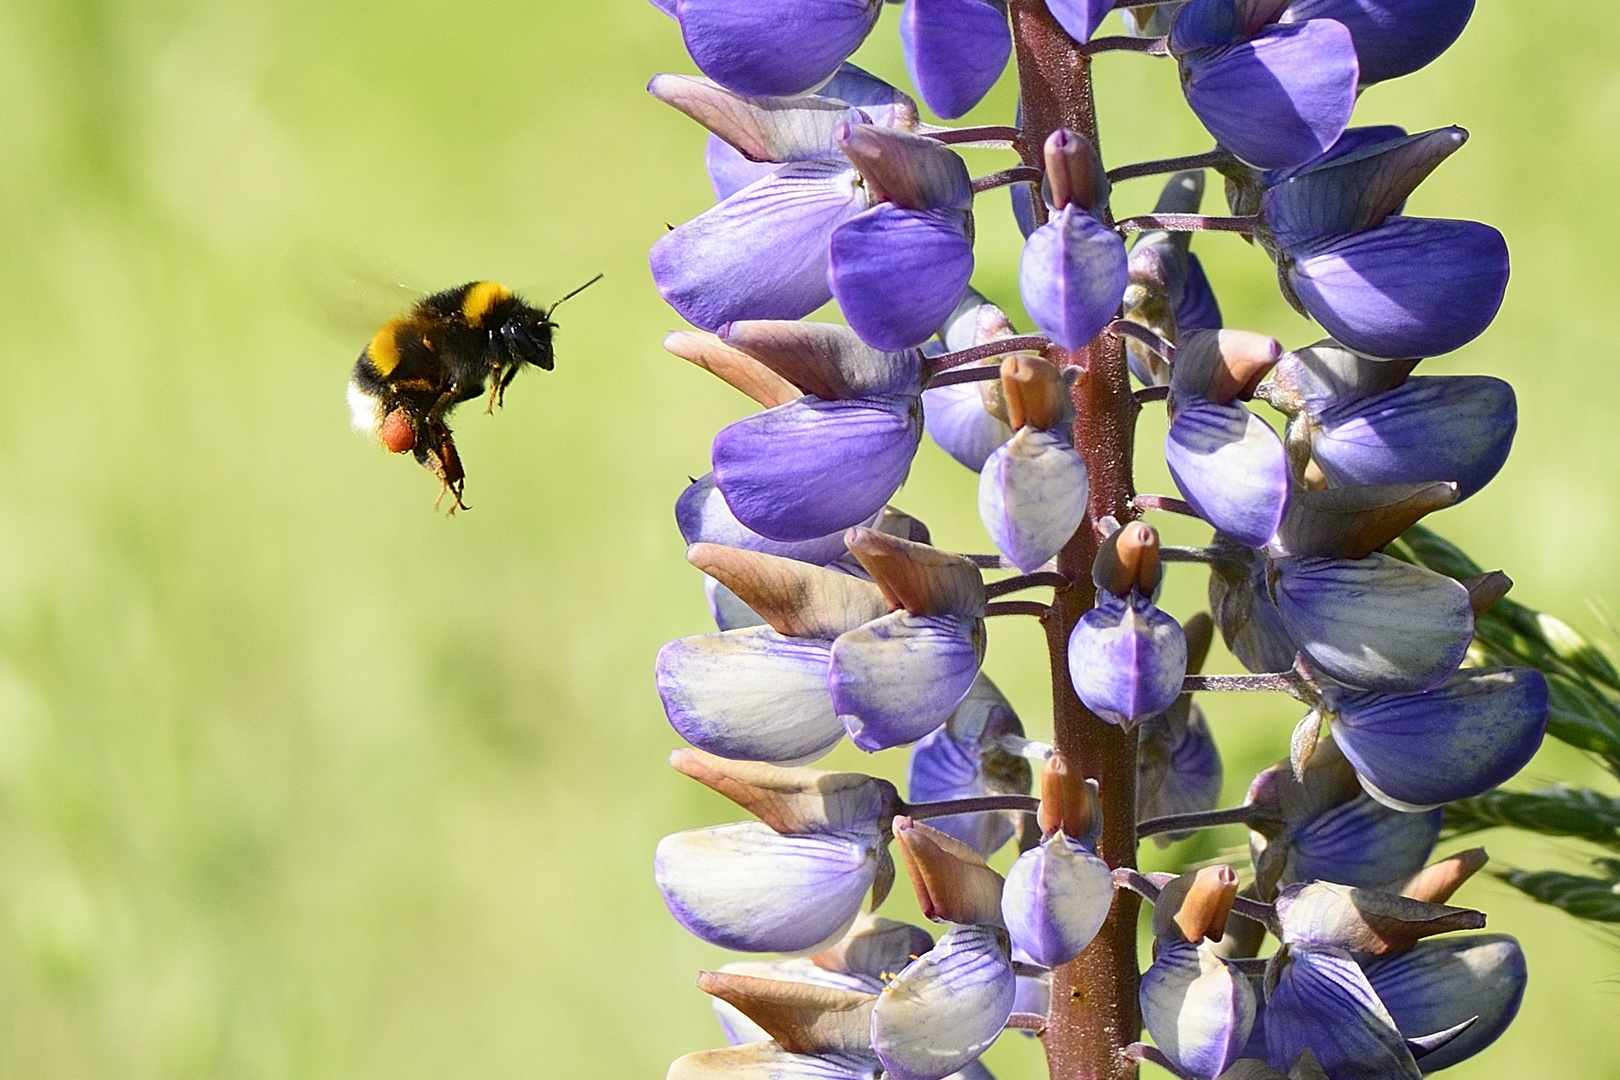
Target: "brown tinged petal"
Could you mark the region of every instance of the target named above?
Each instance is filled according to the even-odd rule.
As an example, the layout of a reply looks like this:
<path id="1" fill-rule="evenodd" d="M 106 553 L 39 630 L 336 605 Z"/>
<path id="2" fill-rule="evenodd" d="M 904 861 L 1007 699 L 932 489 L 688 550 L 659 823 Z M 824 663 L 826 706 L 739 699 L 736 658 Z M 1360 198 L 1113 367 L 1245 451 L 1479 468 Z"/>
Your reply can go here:
<path id="1" fill-rule="evenodd" d="M 1230 404 L 1233 400 L 1251 400 L 1259 383 L 1283 355 L 1282 347 L 1275 339 L 1246 330 L 1196 330 L 1184 336 L 1177 349 L 1172 369 L 1171 384 L 1173 393 L 1199 397 L 1217 404 Z"/>
<path id="2" fill-rule="evenodd" d="M 1098 587 L 1121 597 L 1128 595 L 1133 586 L 1150 597 L 1163 575 L 1159 555 L 1160 540 L 1157 530 L 1138 520 L 1121 527 L 1101 543 L 1092 570 L 1093 583 Z"/>
<path id="3" fill-rule="evenodd" d="M 870 1054 L 871 1011 L 877 995 L 784 980 L 765 979 L 741 974 L 701 971 L 696 984 L 701 990 L 732 1005 L 766 1031 L 787 1052 L 807 1054 L 848 1053 Z"/>
<path id="4" fill-rule="evenodd" d="M 1471 877 L 1486 865 L 1489 858 L 1484 848 L 1472 848 L 1457 853 L 1448 858 L 1429 865 L 1404 881 L 1389 888 L 1403 896 L 1426 903 L 1443 904 Z"/>
<path id="5" fill-rule="evenodd" d="M 956 554 L 857 525 L 845 534 L 846 546 L 873 578 L 891 608 L 900 608 L 919 616 L 950 614 L 978 617 L 983 614 L 986 599 L 982 571 L 970 561 Z"/>
<path id="6" fill-rule="evenodd" d="M 1041 776 L 1041 802 L 1037 817 L 1044 836 L 1050 836 L 1061 829 L 1067 836 L 1078 839 L 1094 836 L 1101 826 L 1101 807 L 1094 784 L 1070 769 L 1062 752 L 1054 751 L 1044 764 Z"/>
<path id="7" fill-rule="evenodd" d="M 1068 392 L 1061 371 L 1049 361 L 1028 355 L 1014 354 L 1002 361 L 1000 371 L 1008 423 L 1015 431 L 1026 426 L 1042 430 L 1050 429 L 1063 421 L 1068 400 Z"/>
<path id="8" fill-rule="evenodd" d="M 921 356 L 914 349 L 890 354 L 867 345 L 847 327 L 835 324 L 779 320 L 751 320 L 734 322 L 720 329 L 723 343 L 750 356 L 799 389 L 824 400 L 845 400 L 873 393 L 921 392 Z"/>
<path id="9" fill-rule="evenodd" d="M 765 407 L 770 408 L 798 399 L 803 394 L 786 380 L 752 357 L 725 344 L 716 335 L 703 331 L 674 331 L 665 337 L 664 346 L 667 351 L 708 371 Z"/>
<path id="10" fill-rule="evenodd" d="M 681 749 L 671 753 L 670 766 L 732 800 L 778 833 L 793 834 L 837 830 L 869 830 L 888 821 L 900 803 L 896 789 L 888 781 L 856 773 L 840 773 L 807 768 L 787 768 L 761 763 L 728 759 L 697 749 Z"/>
<path id="11" fill-rule="evenodd" d="M 1049 203 L 1059 211 L 1072 202 L 1089 212 L 1109 203 L 1110 184 L 1094 146 L 1085 136 L 1061 127 L 1048 137 L 1043 147 Z"/>
<path id="12" fill-rule="evenodd" d="M 1428 903 L 1398 895 L 1319 881 L 1285 888 L 1275 902 L 1281 938 L 1287 944 L 1326 945 L 1377 955 L 1404 951 L 1424 937 L 1459 930 L 1481 929 L 1485 924 L 1484 914 L 1474 910 Z"/>
<path id="13" fill-rule="evenodd" d="M 1001 910 L 1002 876 L 988 867 L 976 851 L 950 836 L 906 816 L 896 816 L 893 822 L 893 831 L 924 916 L 935 921 L 1003 927 Z"/>
<path id="14" fill-rule="evenodd" d="M 1187 619 L 1183 626 L 1183 631 L 1187 641 L 1188 661 L 1187 671 L 1191 676 L 1201 673 L 1213 640 L 1214 621 L 1210 613 L 1201 611 Z"/>
<path id="15" fill-rule="evenodd" d="M 1289 554 L 1361 559 L 1383 548 L 1408 528 L 1429 513 L 1453 504 L 1459 495 L 1456 483 L 1439 482 L 1413 484 L 1367 485 L 1298 492 L 1291 498 L 1276 540 Z"/>
<path id="16" fill-rule="evenodd" d="M 674 1060 L 665 1080 L 768 1080 L 797 1065 L 801 1069 L 816 1064 L 815 1059 L 791 1054 L 773 1041 L 762 1041 L 691 1053 Z"/>
<path id="17" fill-rule="evenodd" d="M 1238 891 L 1237 874 L 1231 866 L 1218 865 L 1183 874 L 1164 886 L 1154 908 L 1152 924 L 1155 937 L 1173 937 L 1195 945 L 1206 938 L 1215 941 L 1221 940 Z"/>
<path id="18" fill-rule="evenodd" d="M 1513 586 L 1513 580 L 1501 571 L 1491 571 L 1465 579 L 1461 582 L 1468 591 L 1471 607 L 1477 620 L 1507 595 Z"/>
<path id="19" fill-rule="evenodd" d="M 784 557 L 701 542 L 688 548 L 687 558 L 690 563 L 731 590 L 775 630 L 784 636 L 827 640 L 887 614 L 889 608 L 879 587 L 855 577 Z"/>

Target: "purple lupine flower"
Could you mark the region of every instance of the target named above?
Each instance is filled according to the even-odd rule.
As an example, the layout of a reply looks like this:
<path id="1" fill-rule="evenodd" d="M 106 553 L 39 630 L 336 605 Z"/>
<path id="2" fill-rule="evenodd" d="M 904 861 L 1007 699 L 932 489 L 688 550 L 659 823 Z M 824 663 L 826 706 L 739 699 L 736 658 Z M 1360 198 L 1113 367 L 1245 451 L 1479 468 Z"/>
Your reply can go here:
<path id="1" fill-rule="evenodd" d="M 1541 745 L 1549 714 L 1548 682 L 1540 672 L 1530 668 L 1480 668 L 1463 670 L 1427 692 L 1395 695 L 1324 689 L 1323 707 L 1338 744 L 1370 795 L 1398 809 L 1422 809 L 1484 793 L 1519 772 Z"/>
<path id="2" fill-rule="evenodd" d="M 1259 1006 L 1250 980 L 1208 945 L 1205 939 L 1220 940 L 1237 888 L 1237 877 L 1230 866 L 1215 866 L 1174 879 L 1163 887 L 1152 914 L 1157 953 L 1140 983 L 1139 998 L 1143 1020 L 1156 1045 L 1188 1076 L 1214 1080 L 1236 1060 L 1249 1041 Z"/>
<path id="3" fill-rule="evenodd" d="M 1183 91 L 1192 110 L 1222 145 L 1243 160 L 1263 170 L 1298 165 L 1329 149 L 1346 128 L 1353 106 L 1360 72 L 1351 31 L 1329 17 L 1284 24 L 1277 21 L 1288 5 L 1274 0 L 1191 0 L 1179 10 L 1169 36 L 1170 51 L 1179 61 Z"/>
<path id="4" fill-rule="evenodd" d="M 1298 398 L 1297 411 L 1290 424 L 1302 426 L 1309 440 L 1313 459 L 1332 484 L 1343 486 L 1431 481 L 1456 482 L 1459 501 L 1479 491 L 1497 474 L 1507 457 L 1517 425 L 1515 393 L 1507 382 L 1486 376 L 1407 376 L 1408 365 L 1368 359 L 1328 341 L 1286 355 L 1278 365 L 1272 385 Z"/>
<path id="5" fill-rule="evenodd" d="M 1265 816 L 1250 823 L 1250 849 L 1260 898 L 1272 899 L 1279 888 L 1298 883 L 1320 880 L 1364 888 L 1381 888 L 1410 877 L 1424 866 L 1440 833 L 1442 814 L 1438 810 L 1416 813 L 1393 810 L 1362 791 L 1353 768 L 1330 734 L 1319 739 L 1300 776 L 1296 778 L 1291 762 L 1285 760 L 1255 776 L 1246 801 L 1265 810 Z"/>
<path id="6" fill-rule="evenodd" d="M 913 748 L 908 767 L 907 798 L 914 803 L 940 801 L 980 796 L 1028 793 L 1031 781 L 1029 761 L 1006 751 L 1001 744 L 1003 736 L 1021 737 L 1024 731 L 1013 709 L 993 683 L 981 672 L 968 694 L 942 727 L 923 737 Z M 986 858 L 1005 844 L 1017 832 L 1020 815 L 1003 810 L 931 818 L 933 827 L 961 841 Z"/>
<path id="7" fill-rule="evenodd" d="M 1223 779 L 1222 760 L 1201 709 L 1194 702 L 1191 693 L 1182 693 L 1165 713 L 1143 719 L 1138 728 L 1137 791 L 1137 817 L 1139 821 L 1168 815 L 1210 810 L 1217 806 Z M 1183 628 L 1188 650 L 1187 674 L 1196 674 L 1201 670 L 1214 634 L 1213 620 L 1202 611 L 1187 621 Z M 1160 833 L 1153 838 L 1162 847 L 1185 837 L 1187 833 Z"/>
<path id="8" fill-rule="evenodd" d="M 1341 23 L 1351 33 L 1359 63 L 1360 83 L 1363 87 L 1412 73 L 1436 59 L 1458 38 L 1472 14 L 1475 0 L 1320 0 L 1294 0 L 1278 21 L 1284 24 L 1327 18 Z"/>
<path id="9" fill-rule="evenodd" d="M 1000 77 L 1012 52 L 1012 39 L 1005 6 L 995 0 L 908 0 L 900 14 L 899 27 L 907 69 L 922 98 L 936 114 L 949 119 L 960 117 L 979 102 Z"/>
<path id="10" fill-rule="evenodd" d="M 981 472 L 978 496 L 979 516 L 994 544 L 1019 568 L 1029 573 L 1055 556 L 1075 533 L 1085 515 L 1090 484 L 1084 460 L 1071 443 L 1072 411 L 1067 382 L 1056 367 L 1044 360 L 1013 355 L 1001 364 L 1001 385 L 1013 436 L 988 455 Z"/>
<path id="11" fill-rule="evenodd" d="M 1040 844 L 1023 852 L 1009 869 L 1001 900 L 1001 912 L 1014 947 L 1039 965 L 1052 969 L 1075 958 L 1090 944 L 1106 920 L 1113 901 L 1114 888 L 1109 867 L 1095 852 L 1102 821 L 1094 785 L 1086 784 L 1077 799 L 1071 798 L 1067 763 L 1055 752 L 1043 767 L 1040 821 L 1044 835 Z"/>
<path id="12" fill-rule="evenodd" d="M 1078 350 L 1098 334 L 1117 313 L 1128 282 L 1127 256 L 1122 239 L 1099 218 L 1098 213 L 1108 202 L 1107 179 L 1095 150 L 1084 137 L 1061 128 L 1048 138 L 1045 151 L 1052 217 L 1029 235 L 1021 256 L 1019 274 L 1020 293 L 1030 317 L 1042 331 L 1067 350 Z"/>
<path id="13" fill-rule="evenodd" d="M 1276 432 L 1237 401 L 1248 396 L 1283 353 L 1276 339 L 1241 331 L 1195 331 L 1178 346 L 1171 382 L 1171 421 L 1165 444 L 1166 461 L 1176 485 L 1196 512 L 1223 534 L 1246 546 L 1259 547 L 1268 542 L 1282 521 L 1290 486 L 1287 458 Z"/>
<path id="14" fill-rule="evenodd" d="M 1179 695 L 1187 667 L 1187 643 L 1180 624 L 1154 605 L 1151 598 L 1161 580 L 1157 530 L 1135 521 L 1112 534 L 1101 547 L 1092 574 L 1097 587 L 1097 606 L 1079 620 L 1068 642 L 1068 667 L 1076 692 L 1087 707 L 1108 722 L 1129 727 L 1170 707 Z"/>
<path id="15" fill-rule="evenodd" d="M 1454 127 L 1377 143 L 1327 157 L 1295 173 L 1266 191 L 1262 212 L 1277 254 L 1280 274 L 1302 310 L 1318 320 L 1338 342 L 1357 352 L 1390 359 L 1432 356 L 1455 350 L 1482 333 L 1499 310 L 1510 273 L 1507 246 L 1499 231 L 1477 222 L 1402 217 L 1397 212 L 1421 180 L 1466 140 L 1466 132 Z"/>

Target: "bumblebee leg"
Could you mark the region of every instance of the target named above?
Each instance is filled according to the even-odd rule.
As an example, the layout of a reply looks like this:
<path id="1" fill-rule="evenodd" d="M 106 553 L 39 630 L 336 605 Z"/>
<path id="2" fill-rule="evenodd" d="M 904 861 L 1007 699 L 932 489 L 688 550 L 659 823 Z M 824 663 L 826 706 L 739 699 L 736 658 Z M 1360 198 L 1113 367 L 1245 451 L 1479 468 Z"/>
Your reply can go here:
<path id="1" fill-rule="evenodd" d="M 513 380 L 519 369 L 519 365 L 513 365 L 496 381 L 492 391 L 492 396 L 495 407 L 501 407 L 504 403 L 504 392 Z"/>

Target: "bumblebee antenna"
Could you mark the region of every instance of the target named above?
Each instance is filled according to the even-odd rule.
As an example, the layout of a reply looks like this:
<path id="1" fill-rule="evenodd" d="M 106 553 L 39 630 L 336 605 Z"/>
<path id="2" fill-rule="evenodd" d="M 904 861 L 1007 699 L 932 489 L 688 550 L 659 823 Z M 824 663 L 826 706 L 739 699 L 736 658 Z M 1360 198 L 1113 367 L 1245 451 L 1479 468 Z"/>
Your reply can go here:
<path id="1" fill-rule="evenodd" d="M 604 278 L 605 273 L 598 273 L 595 277 L 578 287 L 572 290 L 548 307 L 545 312 L 545 316 L 548 320 L 552 312 L 565 301 L 577 295 Z"/>

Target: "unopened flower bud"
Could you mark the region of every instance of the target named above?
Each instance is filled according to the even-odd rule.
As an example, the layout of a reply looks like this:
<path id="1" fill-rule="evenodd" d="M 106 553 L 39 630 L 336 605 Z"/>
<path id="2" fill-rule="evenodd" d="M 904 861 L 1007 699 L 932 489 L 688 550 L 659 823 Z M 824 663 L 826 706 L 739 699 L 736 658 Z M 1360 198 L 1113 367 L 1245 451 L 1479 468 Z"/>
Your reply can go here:
<path id="1" fill-rule="evenodd" d="M 1101 828 L 1101 809 L 1094 783 L 1071 770 L 1064 755 L 1056 750 L 1047 759 L 1041 773 L 1041 802 L 1037 817 L 1045 837 L 1061 830 L 1077 840 L 1087 840 L 1095 837 Z"/>
<path id="2" fill-rule="evenodd" d="M 1153 919 L 1154 935 L 1162 939 L 1178 940 L 1195 945 L 1205 939 L 1220 941 L 1238 889 L 1236 872 L 1228 865 L 1216 865 L 1182 875 L 1165 886 L 1155 904 Z"/>
<path id="3" fill-rule="evenodd" d="M 1067 389 L 1060 371 L 1056 366 L 1041 358 L 1015 354 L 1002 361 L 1000 372 L 1009 425 L 1016 431 L 1026 426 L 1046 431 L 1063 422 L 1069 405 Z"/>
<path id="4" fill-rule="evenodd" d="M 908 817 L 900 816 L 893 821 L 894 835 L 924 915 L 934 921 L 993 926 L 1002 926 L 1001 901 L 1003 882 L 1001 875 L 988 867 L 977 852 L 951 837 Z"/>
<path id="5" fill-rule="evenodd" d="M 1058 128 L 1048 137 L 1044 149 L 1048 200 L 1053 209 L 1060 210 L 1072 203 L 1087 211 L 1093 211 L 1108 204 L 1110 188 L 1109 181 L 1094 147 L 1086 137 L 1065 128 Z"/>
<path id="6" fill-rule="evenodd" d="M 1163 574 L 1159 559 L 1159 536 L 1156 529 L 1140 521 L 1129 523 L 1109 536 L 1100 546 L 1093 567 L 1092 576 L 1096 586 L 1120 597 L 1128 596 L 1133 587 L 1149 598 L 1157 588 Z"/>

